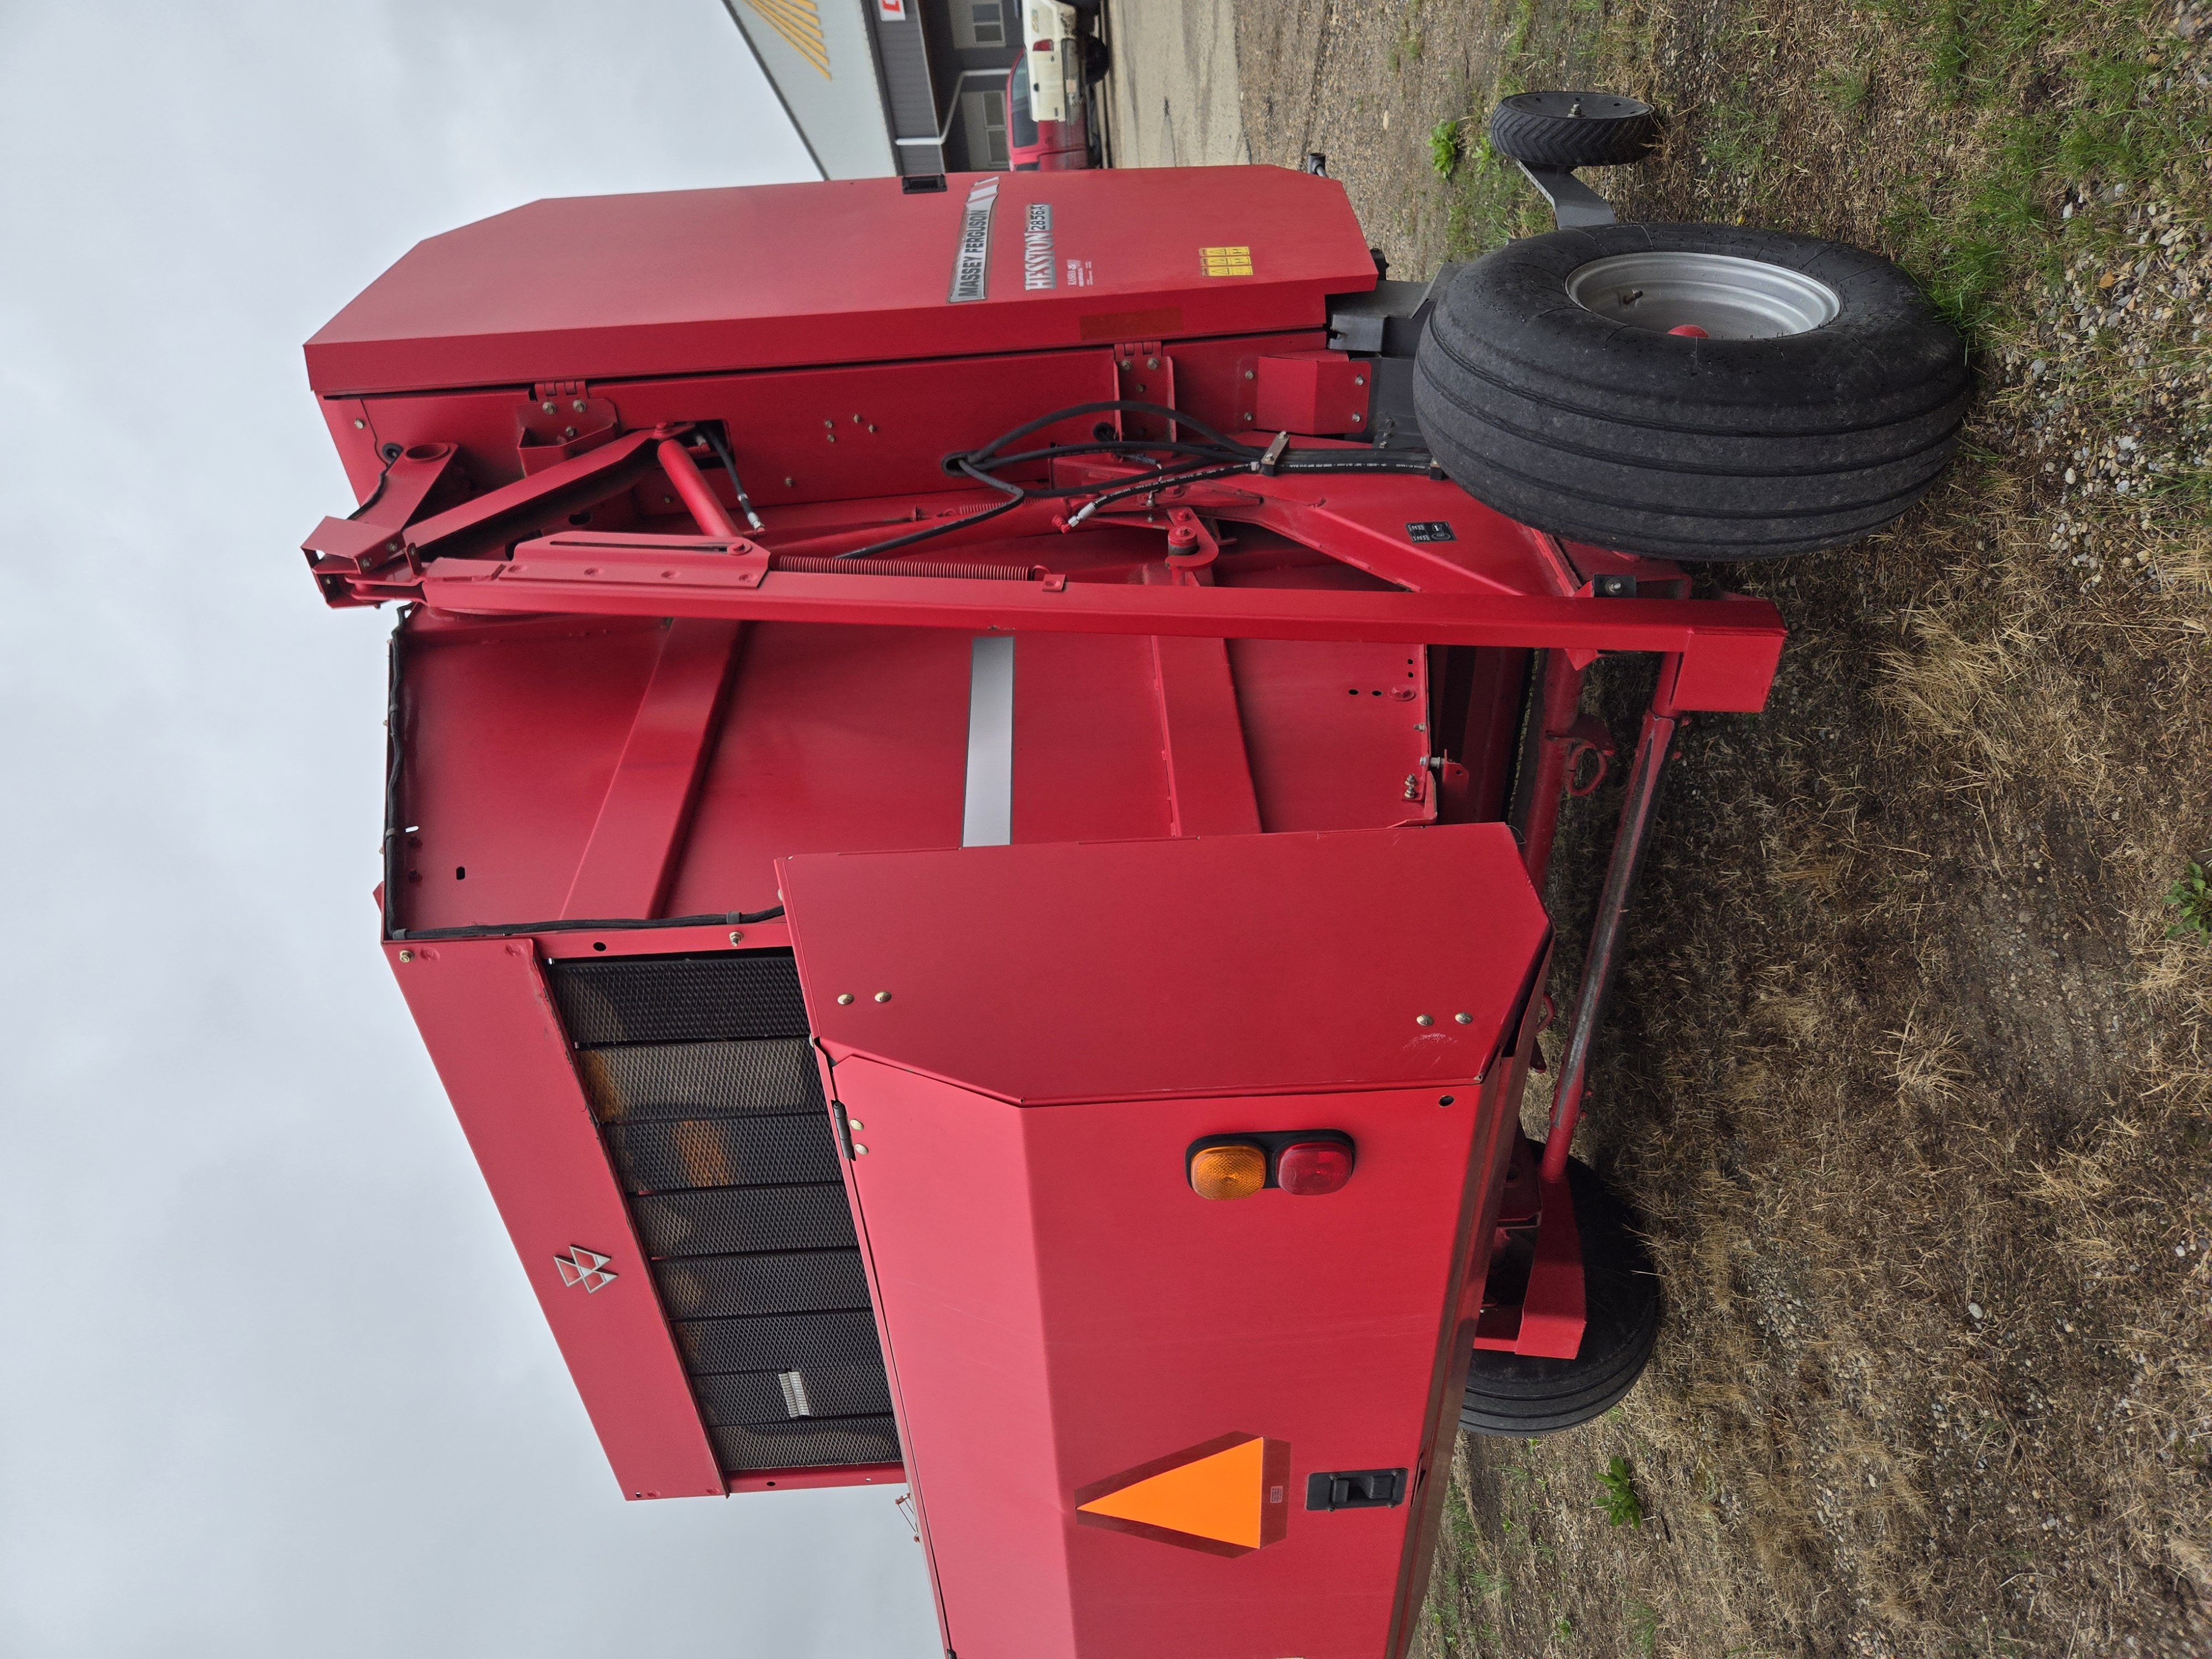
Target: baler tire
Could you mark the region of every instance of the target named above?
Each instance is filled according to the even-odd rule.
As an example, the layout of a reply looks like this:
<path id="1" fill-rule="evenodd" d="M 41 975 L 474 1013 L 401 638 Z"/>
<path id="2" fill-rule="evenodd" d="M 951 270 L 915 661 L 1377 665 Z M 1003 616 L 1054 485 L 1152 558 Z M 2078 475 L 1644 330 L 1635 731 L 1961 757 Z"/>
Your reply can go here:
<path id="1" fill-rule="evenodd" d="M 1961 340 L 1904 272 L 1875 254 L 1845 245 L 1774 231 L 1717 225 L 1617 224 L 1557 231 L 1513 242 L 1466 266 L 1441 299 L 1418 348 L 1414 401 L 1423 434 L 1443 470 L 1476 498 L 1517 521 L 1593 545 L 1681 561 L 1763 559 L 1846 545 L 1893 521 L 1924 494 L 1950 459 L 1973 386 Z M 1673 334 L 1674 319 L 1711 325 L 1703 338 Z"/>
<path id="2" fill-rule="evenodd" d="M 1586 1165 L 1571 1158 L 1566 1170 L 1583 1259 L 1586 1326 L 1581 1349 L 1574 1359 L 1546 1358 L 1477 1348 L 1472 1354 L 1460 1415 L 1462 1428 L 1480 1435 L 1504 1437 L 1534 1437 L 1559 1432 L 1597 1417 L 1628 1395 L 1645 1367 L 1656 1342 L 1661 1312 L 1656 1274 L 1626 1210 Z"/>
<path id="3" fill-rule="evenodd" d="M 1500 154 L 1533 167 L 1572 169 L 1583 167 L 1632 164 L 1646 157 L 1657 135 L 1657 118 L 1651 106 L 1635 100 L 1594 90 L 1518 93 L 1501 101 L 1492 112 L 1489 125 L 1490 145 Z"/>

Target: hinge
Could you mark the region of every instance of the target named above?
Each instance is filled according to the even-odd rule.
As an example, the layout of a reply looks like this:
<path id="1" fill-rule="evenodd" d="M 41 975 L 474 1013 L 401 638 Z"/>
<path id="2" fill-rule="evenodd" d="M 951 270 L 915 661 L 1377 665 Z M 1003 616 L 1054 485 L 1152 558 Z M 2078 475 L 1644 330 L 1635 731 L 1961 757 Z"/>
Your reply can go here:
<path id="1" fill-rule="evenodd" d="M 588 396 L 587 384 L 580 380 L 533 383 L 532 397 L 541 403 L 548 399 L 565 398 L 573 398 Z"/>

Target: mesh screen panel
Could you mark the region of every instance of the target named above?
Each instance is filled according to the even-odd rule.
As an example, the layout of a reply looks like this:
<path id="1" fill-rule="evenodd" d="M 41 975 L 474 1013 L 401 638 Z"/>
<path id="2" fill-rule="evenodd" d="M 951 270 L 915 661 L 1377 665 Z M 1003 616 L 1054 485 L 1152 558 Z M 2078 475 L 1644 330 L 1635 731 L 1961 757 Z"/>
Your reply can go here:
<path id="1" fill-rule="evenodd" d="M 869 1308 L 871 1302 L 858 1250 L 683 1258 L 656 1262 L 654 1270 L 666 1313 L 673 1319 Z"/>
<path id="2" fill-rule="evenodd" d="M 702 1376 L 696 1382 L 696 1391 L 706 1422 L 714 1426 L 767 1425 L 860 1415 L 888 1415 L 891 1403 L 881 1369 L 859 1366 L 826 1366 L 799 1370 L 813 1419 L 790 1419 L 787 1399 L 778 1372 L 739 1373 Z"/>
<path id="3" fill-rule="evenodd" d="M 837 1148 L 825 1114 L 811 1113 L 802 1116 L 758 1116 L 629 1122 L 608 1126 L 604 1133 L 619 1172 L 630 1192 L 640 1194 L 752 1185 L 836 1182 L 839 1178 Z"/>
<path id="4" fill-rule="evenodd" d="M 893 1419 L 887 1416 L 823 1420 L 796 1419 L 781 1425 L 713 1427 L 708 1431 L 725 1469 L 733 1470 L 899 1462 L 901 1455 Z"/>
<path id="5" fill-rule="evenodd" d="M 823 1365 L 881 1364 L 880 1349 L 872 1316 L 866 1310 L 673 1322 L 672 1327 L 688 1368 L 696 1374 L 794 1370 L 805 1372 Z"/>
<path id="6" fill-rule="evenodd" d="M 601 1123 L 753 1112 L 776 1113 L 825 1109 L 815 1056 L 804 1037 L 725 1042 L 629 1045 L 582 1050 L 577 1060 L 595 1115 Z"/>
<path id="7" fill-rule="evenodd" d="M 886 1376 L 840 1165 L 841 1154 L 810 1042 L 793 961 L 788 951 L 556 962 L 547 969 L 588 1098 L 619 1178 L 721 1467 L 730 1471 L 898 1461 Z M 780 1373 L 799 1372 L 807 1416 L 794 1418 Z"/>
<path id="8" fill-rule="evenodd" d="M 857 1247 L 857 1238 L 843 1188 L 823 1185 L 708 1190 L 636 1198 L 631 1206 L 646 1248 L 653 1256 L 664 1257 Z"/>
<path id="9" fill-rule="evenodd" d="M 556 963 L 551 975 L 556 995 L 570 1039 L 581 1046 L 806 1037 L 809 1032 L 793 959 L 786 951 L 733 951 L 711 957 L 629 957 Z"/>

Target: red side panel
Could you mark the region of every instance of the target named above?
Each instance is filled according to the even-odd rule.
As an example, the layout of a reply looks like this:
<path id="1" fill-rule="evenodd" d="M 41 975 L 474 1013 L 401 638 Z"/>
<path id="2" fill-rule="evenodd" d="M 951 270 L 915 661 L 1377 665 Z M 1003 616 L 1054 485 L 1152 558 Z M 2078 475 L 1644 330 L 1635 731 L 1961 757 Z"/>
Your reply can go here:
<path id="1" fill-rule="evenodd" d="M 791 910 L 814 1031 L 836 1055 L 861 1053 L 1018 1102 L 1382 1085 L 1476 1076 L 1496 1051 L 1547 924 L 1507 828 L 1495 824 L 807 857 L 781 861 L 780 885 Z"/>
<path id="2" fill-rule="evenodd" d="M 848 1175 L 950 1644 L 967 1659 L 1212 1659 L 1224 1654 L 1376 1659 L 1409 1628 L 1426 1483 L 1454 1422 L 1447 1392 L 1463 1357 L 1462 1291 L 1481 1266 L 1476 1222 L 1516 1067 L 1493 1060 L 1548 932 L 1508 830 L 1492 824 L 789 858 L 780 862 L 810 1015 L 855 1142 Z M 1255 1443 L 1250 1536 L 1176 1537 L 1172 1506 L 1159 1524 L 1100 1526 L 1078 1505 L 1198 1448 Z M 1202 1200 L 1187 1184 L 1186 1152 L 1203 1135 L 1336 1130 L 1358 1149 L 1350 1184 L 1327 1197 Z M 1315 1473 L 1401 1468 L 1407 1500 L 1393 1509 L 1307 1510 L 1306 1480 Z"/>
<path id="3" fill-rule="evenodd" d="M 569 1048 L 528 940 L 490 939 L 411 945 L 386 945 L 386 954 L 622 1488 L 629 1498 L 722 1494 L 726 1484 L 709 1446 L 648 1270 L 570 1059 Z M 596 1278 L 569 1285 L 556 1260 L 580 1249 L 606 1261 Z"/>
<path id="4" fill-rule="evenodd" d="M 839 1097 L 866 1127 L 854 1176 L 901 1409 L 902 1442 L 922 1509 L 951 1644 L 966 1659 L 1215 1659 L 1230 1653 L 1369 1659 L 1385 1654 L 1417 1493 L 1397 1509 L 1308 1512 L 1306 1479 L 1320 1470 L 1420 1467 L 1468 1206 L 1476 1195 L 1468 1172 L 1492 1129 L 1473 1087 L 1021 1109 L 870 1060 L 837 1066 Z M 1235 1431 L 1289 1443 L 1283 1538 L 1239 1559 L 1078 1524 L 1076 1492 L 1155 1459 Z M 1184 1184 L 1184 1149 L 1200 1134 L 1317 1127 L 1344 1130 L 1358 1143 L 1358 1170 L 1341 1193 L 1304 1200 L 1270 1191 L 1243 1201 L 1207 1203 Z"/>
<path id="5" fill-rule="evenodd" d="M 1326 295 L 1371 289 L 1376 270 L 1341 184 L 1271 167 L 997 174 L 986 299 L 950 303 L 953 270 L 971 187 L 988 175 L 954 175 L 946 192 L 906 194 L 892 178 L 542 201 L 423 241 L 325 326 L 306 348 L 311 382 L 323 394 L 460 387 L 964 355 L 1321 326 Z M 1027 289 L 1023 259 L 1026 208 L 1034 202 L 1052 208 L 1052 285 Z M 1251 275 L 1207 276 L 1202 248 L 1249 247 Z"/>

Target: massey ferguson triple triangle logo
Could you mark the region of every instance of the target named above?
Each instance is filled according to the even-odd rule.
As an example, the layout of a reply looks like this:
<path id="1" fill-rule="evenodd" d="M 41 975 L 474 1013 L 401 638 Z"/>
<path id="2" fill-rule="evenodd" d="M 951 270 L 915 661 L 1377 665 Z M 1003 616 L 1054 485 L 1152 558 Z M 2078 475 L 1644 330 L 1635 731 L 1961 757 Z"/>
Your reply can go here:
<path id="1" fill-rule="evenodd" d="M 556 1255 L 554 1259 L 566 1286 L 573 1288 L 580 1285 L 590 1294 L 615 1281 L 617 1275 L 604 1270 L 611 1257 L 578 1245 L 573 1245 L 568 1255 Z"/>

